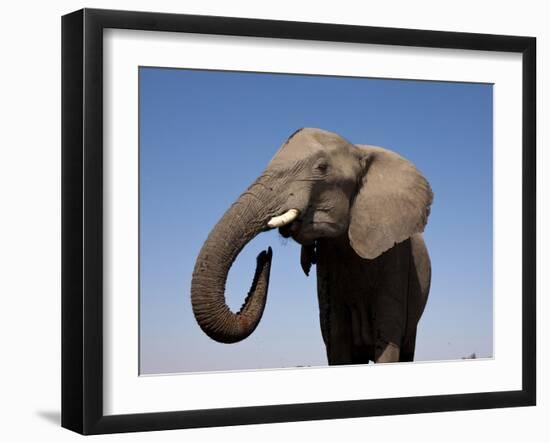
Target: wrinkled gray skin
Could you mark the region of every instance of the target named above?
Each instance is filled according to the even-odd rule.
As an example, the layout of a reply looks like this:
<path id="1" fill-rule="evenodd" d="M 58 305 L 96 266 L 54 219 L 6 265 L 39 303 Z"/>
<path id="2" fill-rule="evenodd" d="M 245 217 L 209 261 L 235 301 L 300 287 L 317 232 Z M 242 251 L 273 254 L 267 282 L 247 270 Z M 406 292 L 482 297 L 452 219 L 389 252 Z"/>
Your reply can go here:
<path id="1" fill-rule="evenodd" d="M 225 343 L 237 342 L 249 336 L 258 325 L 264 309 L 268 287 L 272 252 L 270 248 L 259 255 L 251 289 L 241 309 L 234 314 L 225 303 L 225 284 L 230 267 L 243 247 L 259 233 L 268 229 L 267 221 L 292 209 L 299 210 L 299 218 L 279 229 L 282 236 L 291 237 L 302 245 L 301 265 L 307 276 L 312 265 L 316 263 L 321 332 L 326 346 L 329 364 L 413 361 L 417 326 L 427 301 L 431 275 L 430 259 L 421 234 L 426 224 L 432 200 L 432 192 L 427 181 L 412 164 L 394 152 L 373 146 L 351 144 L 337 134 L 318 129 L 306 128 L 292 134 L 275 155 L 265 170 L 226 212 L 210 233 L 202 248 L 196 261 L 191 288 L 192 307 L 198 324 L 213 340 Z"/>

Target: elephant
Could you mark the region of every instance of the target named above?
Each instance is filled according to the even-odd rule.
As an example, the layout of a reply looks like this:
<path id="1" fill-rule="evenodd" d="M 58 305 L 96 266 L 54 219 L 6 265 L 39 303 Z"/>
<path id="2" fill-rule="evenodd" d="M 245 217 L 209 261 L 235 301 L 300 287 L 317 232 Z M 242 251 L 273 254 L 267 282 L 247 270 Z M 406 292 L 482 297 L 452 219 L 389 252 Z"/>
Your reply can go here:
<path id="1" fill-rule="evenodd" d="M 316 264 L 320 327 L 329 365 L 401 362 L 414 360 L 417 326 L 427 302 L 431 279 L 431 263 L 423 236 L 433 198 L 432 190 L 427 180 L 413 164 L 395 152 L 376 146 L 353 144 L 335 133 L 315 128 L 302 128 L 292 134 L 278 150 L 264 171 L 230 207 L 210 232 L 197 257 L 191 281 L 191 304 L 197 324 L 212 339 L 222 343 L 235 343 L 248 337 L 258 325 L 265 307 L 272 257 L 271 247 L 259 254 L 250 291 L 238 313 L 230 310 L 225 301 L 225 285 L 229 270 L 237 256 L 247 243 L 262 232 L 277 228 L 284 238 L 291 238 L 301 245 L 300 263 L 306 276 Z"/>

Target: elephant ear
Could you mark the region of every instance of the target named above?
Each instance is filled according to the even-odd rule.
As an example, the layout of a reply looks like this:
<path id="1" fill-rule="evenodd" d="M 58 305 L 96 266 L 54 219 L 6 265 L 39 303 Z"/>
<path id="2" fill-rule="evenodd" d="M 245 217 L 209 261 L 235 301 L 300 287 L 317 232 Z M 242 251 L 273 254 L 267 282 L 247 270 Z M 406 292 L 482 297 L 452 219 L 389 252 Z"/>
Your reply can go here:
<path id="1" fill-rule="evenodd" d="M 352 204 L 348 232 L 351 246 L 360 257 L 374 259 L 395 245 L 424 230 L 429 214 L 433 196 L 429 183 L 413 164 L 394 152 L 378 147 L 363 145 L 356 145 L 359 149 L 363 174 L 359 185 L 359 189 Z"/>

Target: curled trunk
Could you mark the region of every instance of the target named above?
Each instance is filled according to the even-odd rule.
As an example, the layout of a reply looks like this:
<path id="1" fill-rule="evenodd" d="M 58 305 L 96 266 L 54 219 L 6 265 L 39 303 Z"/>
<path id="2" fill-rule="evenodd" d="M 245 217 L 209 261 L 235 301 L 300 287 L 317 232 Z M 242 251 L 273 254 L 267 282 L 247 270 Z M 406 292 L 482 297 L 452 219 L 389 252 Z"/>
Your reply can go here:
<path id="1" fill-rule="evenodd" d="M 270 207 L 263 198 L 246 191 L 222 217 L 210 233 L 201 250 L 196 261 L 191 284 L 191 298 L 194 315 L 201 329 L 214 340 L 224 343 L 234 343 L 248 337 L 256 328 L 262 316 L 266 302 L 272 253 L 271 248 L 258 254 L 256 269 L 251 288 L 241 309 L 234 314 L 225 302 L 225 287 L 229 269 L 244 246 L 265 228 L 270 214 Z"/>

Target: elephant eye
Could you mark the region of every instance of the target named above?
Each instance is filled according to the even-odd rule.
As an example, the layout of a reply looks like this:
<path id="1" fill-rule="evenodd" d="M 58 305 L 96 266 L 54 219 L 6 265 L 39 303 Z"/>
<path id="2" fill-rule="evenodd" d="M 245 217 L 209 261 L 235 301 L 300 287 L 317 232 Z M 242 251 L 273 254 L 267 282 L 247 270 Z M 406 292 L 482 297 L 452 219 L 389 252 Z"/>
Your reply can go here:
<path id="1" fill-rule="evenodd" d="M 326 161 L 322 161 L 316 165 L 316 170 L 323 173 L 327 171 L 329 166 L 327 162 Z"/>

